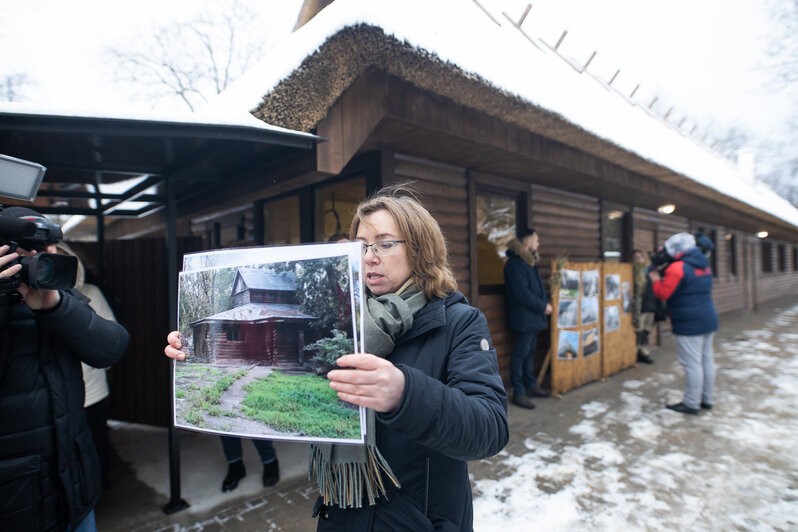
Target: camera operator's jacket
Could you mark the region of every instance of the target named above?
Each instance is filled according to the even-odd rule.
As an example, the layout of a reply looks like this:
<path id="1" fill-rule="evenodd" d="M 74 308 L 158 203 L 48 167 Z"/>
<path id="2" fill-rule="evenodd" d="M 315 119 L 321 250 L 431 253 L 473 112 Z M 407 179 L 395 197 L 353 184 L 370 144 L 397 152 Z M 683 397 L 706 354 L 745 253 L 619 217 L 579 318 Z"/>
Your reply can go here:
<path id="1" fill-rule="evenodd" d="M 718 327 L 718 316 L 712 300 L 713 275 L 707 258 L 703 255 L 698 247 L 694 247 L 678 257 L 665 269 L 663 278 L 652 285 L 655 297 L 667 301 L 667 307 L 674 334 L 688 336 L 701 335 L 715 331 Z"/>
<path id="2" fill-rule="evenodd" d="M 107 367 L 118 361 L 126 349 L 129 337 L 127 331 L 119 324 L 100 318 L 89 306 L 85 297 L 71 290 L 63 291 L 60 303 L 50 311 L 33 311 L 24 303 L 10 305 L 10 320 L 2 319 L 2 343 L 0 347 L 0 531 L 64 530 L 68 525 L 74 529 L 95 506 L 101 491 L 99 462 L 83 409 L 84 387 L 80 361 L 96 367 Z"/>

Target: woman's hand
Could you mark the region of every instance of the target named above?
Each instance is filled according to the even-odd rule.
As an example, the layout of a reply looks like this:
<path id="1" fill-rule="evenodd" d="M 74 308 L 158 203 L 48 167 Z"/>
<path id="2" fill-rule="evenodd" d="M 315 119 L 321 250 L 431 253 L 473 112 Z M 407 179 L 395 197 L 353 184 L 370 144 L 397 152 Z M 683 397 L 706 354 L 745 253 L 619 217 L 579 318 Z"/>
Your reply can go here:
<path id="1" fill-rule="evenodd" d="M 164 352 L 167 357 L 178 360 L 185 360 L 185 353 L 180 350 L 182 348 L 182 344 L 179 331 L 171 331 L 167 337 L 168 345 L 165 347 Z"/>
<path id="2" fill-rule="evenodd" d="M 401 401 L 405 387 L 405 378 L 404 373 L 390 362 L 384 359 L 371 354 L 350 354 L 340 357 L 337 361 L 338 366 L 354 369 L 331 370 L 327 375 L 331 382 L 329 386 L 338 392 L 338 397 L 344 401 L 369 408 L 382 413 L 389 412 L 395 409 Z"/>

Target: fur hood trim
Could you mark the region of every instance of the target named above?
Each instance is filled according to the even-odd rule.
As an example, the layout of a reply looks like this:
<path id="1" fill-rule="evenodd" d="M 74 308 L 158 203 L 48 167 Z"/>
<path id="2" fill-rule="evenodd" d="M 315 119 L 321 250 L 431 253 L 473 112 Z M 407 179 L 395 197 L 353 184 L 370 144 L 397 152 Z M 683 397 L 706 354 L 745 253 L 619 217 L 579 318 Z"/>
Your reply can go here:
<path id="1" fill-rule="evenodd" d="M 539 259 L 539 255 L 537 251 L 533 254 L 516 238 L 508 243 L 508 251 L 520 257 L 524 262 L 533 267 L 536 266 Z"/>

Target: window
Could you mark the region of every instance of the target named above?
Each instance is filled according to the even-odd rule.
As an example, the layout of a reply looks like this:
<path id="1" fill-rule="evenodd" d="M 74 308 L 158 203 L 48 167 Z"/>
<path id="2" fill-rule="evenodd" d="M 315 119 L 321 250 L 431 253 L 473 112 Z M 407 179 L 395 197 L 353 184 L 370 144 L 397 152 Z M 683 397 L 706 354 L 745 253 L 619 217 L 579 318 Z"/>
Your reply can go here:
<path id="1" fill-rule="evenodd" d="M 727 260 L 728 268 L 728 273 L 732 276 L 738 276 L 737 263 L 737 253 L 736 236 L 730 232 L 725 235 L 725 239 L 727 244 L 728 262 Z"/>
<path id="2" fill-rule="evenodd" d="M 242 340 L 241 335 L 241 329 L 240 324 L 223 324 L 223 332 L 225 333 L 227 341 L 238 341 Z"/>
<path id="3" fill-rule="evenodd" d="M 773 273 L 772 250 L 772 243 L 763 241 L 761 244 L 761 268 L 763 273 Z"/>
<path id="4" fill-rule="evenodd" d="M 786 251 L 786 246 L 783 244 L 779 244 L 777 248 L 778 268 L 778 272 L 785 272 L 787 268 Z"/>
<path id="5" fill-rule="evenodd" d="M 296 244 L 301 242 L 300 231 L 300 214 L 299 197 L 294 195 L 265 203 L 263 208 L 264 214 L 264 244 L 269 245 L 279 245 Z"/>
<path id="6" fill-rule="evenodd" d="M 798 247 L 793 247 L 792 251 L 793 251 L 792 257 L 793 259 L 793 270 L 794 272 L 798 271 Z"/>
<path id="7" fill-rule="evenodd" d="M 315 192 L 315 232 L 314 239 L 318 242 L 327 242 L 333 236 L 339 234 L 348 235 L 355 210 L 366 194 L 366 181 L 364 176 L 317 188 Z"/>
<path id="8" fill-rule="evenodd" d="M 602 260 L 616 263 L 621 262 L 626 255 L 625 243 L 626 239 L 626 222 L 627 214 L 625 211 L 617 209 L 607 209 L 602 212 L 601 221 Z"/>
<path id="9" fill-rule="evenodd" d="M 477 250 L 477 258 L 478 280 L 480 286 L 489 285 L 504 285 L 503 270 L 507 247 L 508 243 L 517 236 L 518 225 L 519 201 L 517 197 L 485 193 L 478 193 L 476 200 Z"/>

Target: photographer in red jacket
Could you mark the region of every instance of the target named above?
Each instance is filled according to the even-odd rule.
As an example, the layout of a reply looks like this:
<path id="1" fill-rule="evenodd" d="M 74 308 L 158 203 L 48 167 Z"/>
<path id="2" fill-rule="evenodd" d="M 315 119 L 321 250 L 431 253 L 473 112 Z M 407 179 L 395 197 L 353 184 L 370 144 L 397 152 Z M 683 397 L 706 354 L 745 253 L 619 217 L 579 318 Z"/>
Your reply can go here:
<path id="1" fill-rule="evenodd" d="M 713 275 L 707 258 L 696 244 L 695 237 L 688 233 L 678 233 L 668 238 L 664 245 L 666 253 L 674 260 L 665 269 L 662 278 L 656 270 L 649 273 L 654 294 L 658 299 L 667 300 L 668 312 L 676 339 L 677 357 L 685 372 L 685 389 L 683 401 L 666 407 L 672 410 L 693 415 L 698 414 L 699 408 L 712 409 L 715 372 L 713 344 L 714 334 L 718 327 L 718 318 L 712 298 Z"/>

